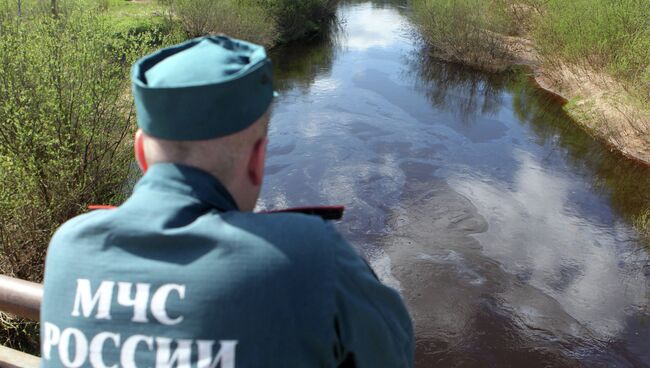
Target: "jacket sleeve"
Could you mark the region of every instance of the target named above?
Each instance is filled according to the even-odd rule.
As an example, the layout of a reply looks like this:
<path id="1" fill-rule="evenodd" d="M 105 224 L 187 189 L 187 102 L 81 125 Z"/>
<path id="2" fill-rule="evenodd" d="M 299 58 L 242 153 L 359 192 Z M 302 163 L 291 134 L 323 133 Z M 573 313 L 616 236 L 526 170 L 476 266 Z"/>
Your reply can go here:
<path id="1" fill-rule="evenodd" d="M 372 368 L 380 367 L 391 368 L 412 367 L 414 354 L 414 339 L 411 319 L 400 296 L 396 291 L 380 282 L 368 265 L 348 243 L 336 234 L 337 239 L 336 250 L 336 273 L 337 278 L 336 295 L 337 315 L 335 323 L 339 342 L 336 353 L 342 363 L 341 367 Z"/>

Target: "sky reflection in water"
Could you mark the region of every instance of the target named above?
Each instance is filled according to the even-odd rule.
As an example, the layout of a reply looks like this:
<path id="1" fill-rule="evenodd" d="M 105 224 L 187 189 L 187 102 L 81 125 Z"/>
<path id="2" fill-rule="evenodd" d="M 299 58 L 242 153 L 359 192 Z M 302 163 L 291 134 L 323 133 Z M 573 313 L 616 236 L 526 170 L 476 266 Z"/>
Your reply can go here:
<path id="1" fill-rule="evenodd" d="M 472 356 L 491 356 L 495 363 L 540 358 L 531 365 L 567 363 L 557 356 L 586 359 L 584 355 L 626 366 L 650 364 L 643 336 L 650 336 L 650 326 L 638 321 L 648 317 L 648 278 L 641 267 L 648 258 L 630 225 L 630 217 L 650 201 L 641 191 L 650 181 L 650 174 L 610 153 L 579 130 L 562 113 L 556 101 L 549 101 L 522 77 L 486 75 L 441 63 L 422 63 L 424 56 L 402 11 L 389 3 L 353 2 L 340 8 L 343 27 L 335 36 L 316 45 L 278 49 L 273 56 L 281 95 L 274 108 L 267 175 L 260 205 L 261 209 L 314 204 L 346 204 L 349 210 L 339 227 L 370 259 L 385 280 L 402 291 L 421 328 L 420 366 L 434 362 L 459 363 L 453 352 L 471 360 Z M 447 297 L 464 301 L 460 305 L 438 299 Z M 428 291 L 441 293 L 439 298 L 420 295 Z M 502 335 L 524 336 L 513 342 Z M 485 347 L 480 341 L 492 339 Z"/>

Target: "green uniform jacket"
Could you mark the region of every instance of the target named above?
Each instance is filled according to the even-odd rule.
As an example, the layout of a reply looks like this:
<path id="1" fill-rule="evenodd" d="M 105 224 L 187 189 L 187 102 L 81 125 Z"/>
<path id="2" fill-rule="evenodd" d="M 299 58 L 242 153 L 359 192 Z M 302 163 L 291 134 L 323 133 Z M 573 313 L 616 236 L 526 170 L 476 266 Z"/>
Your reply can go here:
<path id="1" fill-rule="evenodd" d="M 411 321 L 398 293 L 380 283 L 359 255 L 332 227 L 317 217 L 294 214 L 256 214 L 240 212 L 226 189 L 211 175 L 193 168 L 171 164 L 153 165 L 137 186 L 131 198 L 117 209 L 90 213 L 73 219 L 60 228 L 51 241 L 46 264 L 44 297 L 41 316 L 42 367 L 218 367 L 222 368 L 267 367 L 412 367 L 414 344 Z"/>

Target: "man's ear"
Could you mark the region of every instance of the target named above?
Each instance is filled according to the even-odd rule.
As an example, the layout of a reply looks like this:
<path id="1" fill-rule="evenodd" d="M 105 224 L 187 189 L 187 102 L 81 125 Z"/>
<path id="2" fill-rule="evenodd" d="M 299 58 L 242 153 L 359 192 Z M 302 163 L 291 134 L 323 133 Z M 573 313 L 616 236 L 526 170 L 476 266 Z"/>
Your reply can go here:
<path id="1" fill-rule="evenodd" d="M 249 160 L 248 169 L 248 174 L 252 184 L 257 187 L 261 186 L 263 181 L 266 155 L 268 140 L 267 138 L 261 138 L 256 142 L 254 146 Z"/>
<path id="2" fill-rule="evenodd" d="M 144 148 L 144 135 L 141 129 L 138 129 L 135 135 L 134 141 L 134 145 L 135 157 L 139 167 L 144 174 L 148 169 L 148 165 L 146 161 L 145 153 Z"/>

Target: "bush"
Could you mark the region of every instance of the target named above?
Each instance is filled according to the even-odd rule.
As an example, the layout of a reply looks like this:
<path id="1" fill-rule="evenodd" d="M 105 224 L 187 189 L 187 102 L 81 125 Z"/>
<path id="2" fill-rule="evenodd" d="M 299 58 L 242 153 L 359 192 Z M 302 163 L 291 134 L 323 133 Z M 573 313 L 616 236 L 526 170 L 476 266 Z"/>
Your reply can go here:
<path id="1" fill-rule="evenodd" d="M 175 0 L 169 1 L 172 13 L 179 18 L 189 37 L 195 37 L 217 33 L 223 33 L 267 46 L 271 46 L 278 36 L 277 26 L 272 17 L 256 2 L 249 0 Z"/>
<path id="2" fill-rule="evenodd" d="M 125 183 L 132 167 L 131 150 L 128 143 L 133 130 L 133 109 L 129 94 L 128 76 L 131 63 L 138 56 L 143 54 L 149 41 L 145 34 L 128 41 L 111 39 L 112 29 L 101 17 L 76 9 L 55 17 L 45 14 L 25 18 L 5 17 L 0 20 L 0 267 L 3 274 L 38 282 L 42 279 L 45 251 L 52 233 L 61 223 L 85 211 L 89 203 L 118 203 L 125 193 Z M 3 316 L 4 328 L 1 334 L 5 344 L 31 353 L 37 350 L 37 324 L 21 323 Z"/>
<path id="3" fill-rule="evenodd" d="M 280 33 L 280 42 L 288 42 L 311 37 L 327 30 L 330 22 L 333 19 L 339 0 L 304 0 L 300 1 L 290 0 L 258 0 L 263 4 L 265 9 L 273 15 L 277 23 L 277 26 Z"/>
<path id="4" fill-rule="evenodd" d="M 592 70 L 603 71 L 625 82 L 631 92 L 646 101 L 650 99 L 650 15 L 650 0 L 489 0 L 411 0 L 414 10 L 414 16 L 425 38 L 442 58 L 486 69 L 494 69 L 495 61 L 511 62 L 503 36 L 526 33 L 533 38 L 547 64 L 559 61 L 588 65 Z"/>
<path id="5" fill-rule="evenodd" d="M 488 70 L 501 70 L 511 62 L 508 50 L 502 41 L 504 34 L 510 34 L 515 32 L 516 25 L 512 18 L 508 16 L 509 5 L 506 1 L 462 0 L 412 0 L 416 23 L 420 26 L 424 38 L 433 49 L 437 56 L 449 61 L 456 62 Z"/>
<path id="6" fill-rule="evenodd" d="M 172 13 L 180 19 L 190 37 L 194 37 L 216 33 L 224 33 L 235 37 L 244 39 L 270 47 L 276 44 L 306 38 L 324 31 L 325 27 L 334 16 L 338 0 L 304 0 L 300 1 L 290 0 L 164 0 L 171 8 Z"/>

